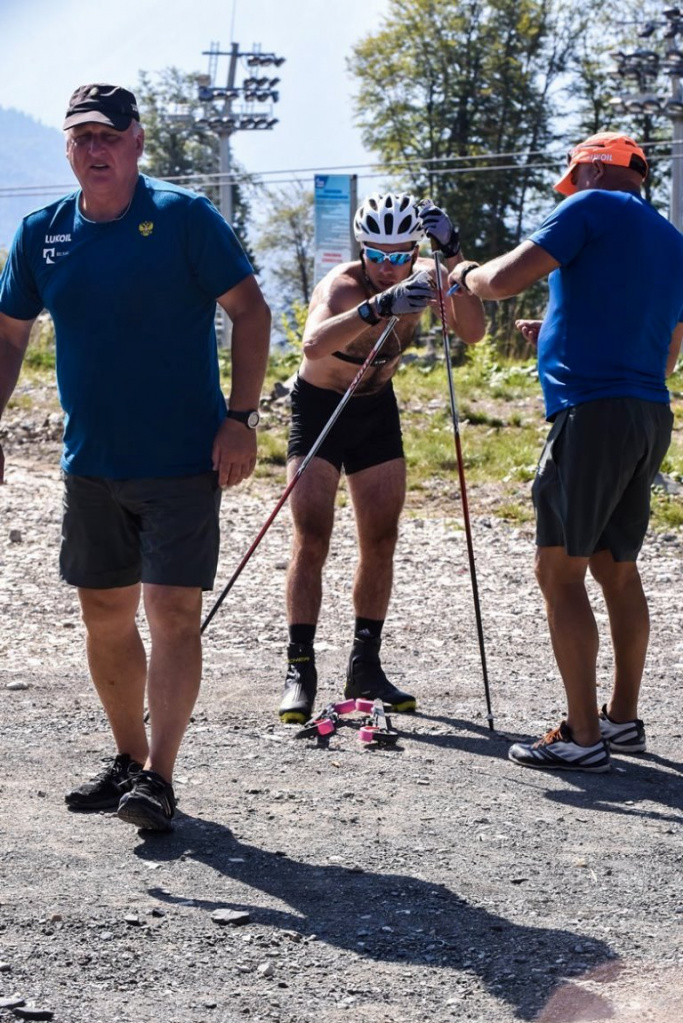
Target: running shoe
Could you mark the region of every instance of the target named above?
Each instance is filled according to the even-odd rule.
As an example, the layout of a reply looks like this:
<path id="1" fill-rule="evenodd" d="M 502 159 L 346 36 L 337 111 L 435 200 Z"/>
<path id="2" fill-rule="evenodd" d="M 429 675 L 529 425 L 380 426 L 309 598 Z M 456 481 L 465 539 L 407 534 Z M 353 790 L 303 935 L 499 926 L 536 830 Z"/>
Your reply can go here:
<path id="1" fill-rule="evenodd" d="M 128 754 L 122 753 L 113 758 L 106 758 L 104 769 L 91 780 L 65 794 L 65 801 L 68 807 L 75 811 L 90 811 L 117 808 L 123 794 L 129 790 L 135 776 L 142 770 L 142 765 L 131 759 Z"/>
<path id="2" fill-rule="evenodd" d="M 144 830 L 172 831 L 171 823 L 177 804 L 172 785 L 154 771 L 141 770 L 133 781 L 130 791 L 124 794 L 118 806 L 118 816 L 122 820 Z"/>
<path id="3" fill-rule="evenodd" d="M 617 723 L 608 717 L 606 703 L 602 708 L 599 717 L 600 731 L 603 738 L 611 751 L 626 754 L 642 753 L 646 751 L 646 738 L 643 720 L 637 719 L 622 723 Z"/>
<path id="4" fill-rule="evenodd" d="M 417 705 L 415 696 L 401 690 L 388 680 L 381 666 L 379 654 L 382 639 L 374 637 L 356 636 L 353 645 L 347 668 L 347 680 L 344 694 L 346 698 L 359 698 L 371 700 L 380 699 L 395 712 L 413 712 Z"/>
<path id="5" fill-rule="evenodd" d="M 599 743 L 589 746 L 582 746 L 573 741 L 571 732 L 565 720 L 557 728 L 552 730 L 534 744 L 517 743 L 510 747 L 508 753 L 509 759 L 522 766 L 543 769 L 576 770 L 595 773 L 603 773 L 611 770 L 609 749 L 603 738 Z"/>
<path id="6" fill-rule="evenodd" d="M 282 699 L 278 712 L 280 719 L 285 723 L 305 723 L 311 719 L 317 689 L 317 671 L 315 665 L 314 647 L 310 644 L 289 644 L 288 649 L 288 665 Z"/>

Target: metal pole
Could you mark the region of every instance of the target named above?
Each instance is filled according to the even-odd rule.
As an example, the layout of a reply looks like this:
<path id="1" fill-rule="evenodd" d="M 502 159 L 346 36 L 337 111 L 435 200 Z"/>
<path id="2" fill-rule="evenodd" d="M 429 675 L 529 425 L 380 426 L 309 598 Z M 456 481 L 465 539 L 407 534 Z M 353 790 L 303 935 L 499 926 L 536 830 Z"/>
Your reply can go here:
<path id="1" fill-rule="evenodd" d="M 439 254 L 436 248 L 436 243 L 432 241 L 436 283 L 441 319 L 446 371 L 448 378 L 449 396 L 455 444 L 458 475 L 459 479 L 472 591 L 481 663 L 489 729 L 495 731 L 485 651 L 484 637 L 473 544 L 472 533 L 464 469 L 464 460 L 461 443 L 459 425 L 459 416 L 453 379 L 453 369 L 447 323 Z"/>
<path id="2" fill-rule="evenodd" d="M 683 113 L 675 110 L 669 114 L 672 122 L 672 166 L 670 212 L 670 221 L 679 231 L 683 231 Z M 681 79 L 677 76 L 672 74 L 671 78 L 672 90 L 672 100 L 679 104 L 682 100 Z"/>
<path id="3" fill-rule="evenodd" d="M 232 228 L 234 215 L 233 198 L 233 187 L 231 177 L 231 151 L 230 140 L 233 129 L 230 123 L 233 100 L 232 93 L 234 89 L 239 49 L 239 44 L 232 42 L 226 84 L 226 95 L 224 99 L 221 117 L 224 121 L 225 128 L 219 131 L 220 210 L 224 218 Z M 221 309 L 223 330 L 222 346 L 228 348 L 231 344 L 232 324 L 225 311 Z"/>

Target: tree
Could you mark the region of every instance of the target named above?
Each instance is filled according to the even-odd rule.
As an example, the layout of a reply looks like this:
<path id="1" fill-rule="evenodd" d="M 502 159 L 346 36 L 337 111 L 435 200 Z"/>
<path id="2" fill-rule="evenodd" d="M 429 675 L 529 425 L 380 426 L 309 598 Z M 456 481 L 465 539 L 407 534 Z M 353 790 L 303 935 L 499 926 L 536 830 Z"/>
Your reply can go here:
<path id="1" fill-rule="evenodd" d="M 219 138 L 200 122 L 203 108 L 197 97 L 196 73 L 186 73 L 174 67 L 169 67 L 156 74 L 154 82 L 147 72 L 140 72 L 137 94 L 143 124 L 145 128 L 145 153 L 143 159 L 143 169 L 150 174 L 202 192 L 219 208 L 220 202 L 217 182 L 219 171 Z M 233 186 L 233 227 L 253 263 L 253 257 L 249 247 L 249 208 L 239 184 Z M 236 173 L 243 179 L 247 179 L 242 170 L 236 167 Z"/>
<path id="2" fill-rule="evenodd" d="M 665 24 L 660 0 L 607 0 L 602 7 L 599 20 L 588 25 L 573 60 L 569 100 L 579 111 L 580 122 L 576 137 L 580 138 L 602 130 L 624 131 L 634 136 L 645 148 L 651 166 L 644 188 L 645 197 L 662 210 L 666 210 L 668 203 L 671 150 L 671 122 L 665 117 L 658 118 L 642 110 L 625 111 L 615 102 L 621 94 L 654 93 L 666 96 L 668 84 L 662 90 L 663 81 L 649 75 L 642 76 L 620 73 L 616 53 L 650 50 L 664 55 L 662 32 Z"/>
<path id="3" fill-rule="evenodd" d="M 360 83 L 355 107 L 365 143 L 379 154 L 384 168 L 419 196 L 428 195 L 451 212 L 459 221 L 468 254 L 483 260 L 499 254 L 523 240 L 541 192 L 546 197 L 551 175 L 558 171 L 557 160 L 548 161 L 557 141 L 554 125 L 557 85 L 568 72 L 577 43 L 598 6 L 596 0 L 584 0 L 579 11 L 556 0 L 470 0 L 456 5 L 447 0 L 389 0 L 389 10 L 381 29 L 355 46 L 349 67 Z M 538 305 L 538 290 L 502 307 L 492 307 L 493 327 L 512 337 L 511 320 L 529 304 Z"/>
<path id="4" fill-rule="evenodd" d="M 289 190 L 266 190 L 259 203 L 265 208 L 264 218 L 260 224 L 259 237 L 255 245 L 256 252 L 261 258 L 267 274 L 278 287 L 286 312 L 290 312 L 296 303 L 308 306 L 312 294 L 314 267 L 314 211 L 312 191 L 298 183 Z M 276 261 L 268 257 L 271 252 L 278 252 Z"/>

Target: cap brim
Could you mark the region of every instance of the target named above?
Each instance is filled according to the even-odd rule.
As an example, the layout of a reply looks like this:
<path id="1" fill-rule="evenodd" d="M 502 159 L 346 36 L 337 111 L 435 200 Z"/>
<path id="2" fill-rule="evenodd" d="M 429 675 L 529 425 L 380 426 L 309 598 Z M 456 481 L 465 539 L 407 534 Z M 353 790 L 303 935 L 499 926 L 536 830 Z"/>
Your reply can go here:
<path id="1" fill-rule="evenodd" d="M 133 120 L 132 116 L 122 114 L 120 115 L 107 115 L 99 111 L 93 110 L 91 111 L 84 111 L 75 113 L 66 117 L 63 126 L 63 130 L 67 130 L 75 126 L 86 123 L 99 123 L 107 125 L 118 131 L 125 131 Z"/>
<path id="2" fill-rule="evenodd" d="M 555 190 L 566 196 L 572 195 L 577 191 L 577 187 L 573 183 L 571 179 L 573 170 L 576 165 L 574 164 L 568 167 L 565 173 L 553 186 Z"/>

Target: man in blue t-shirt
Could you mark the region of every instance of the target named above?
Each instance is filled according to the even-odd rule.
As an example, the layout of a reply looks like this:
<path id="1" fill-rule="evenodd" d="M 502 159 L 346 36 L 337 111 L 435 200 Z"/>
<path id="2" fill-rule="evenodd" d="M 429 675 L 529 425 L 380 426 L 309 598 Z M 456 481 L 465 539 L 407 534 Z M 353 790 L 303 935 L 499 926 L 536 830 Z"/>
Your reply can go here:
<path id="1" fill-rule="evenodd" d="M 554 187 L 566 197 L 529 239 L 507 254 L 482 265 L 461 262 L 450 274 L 451 283 L 486 300 L 513 296 L 549 274 L 549 301 L 544 321 L 517 321 L 524 337 L 538 344 L 538 367 L 551 429 L 541 456 L 533 488 L 537 525 L 536 575 L 544 597 L 552 643 L 568 700 L 567 718 L 536 743 L 512 745 L 508 756 L 522 766 L 603 772 L 610 769 L 610 752 L 641 753 L 646 747 L 644 724 L 638 717 L 638 699 L 649 636 L 648 608 L 636 563 L 649 521 L 650 488 L 671 440 L 672 417 L 665 379 L 675 366 L 683 335 L 683 236 L 641 197 L 640 190 L 648 169 L 644 151 L 627 135 L 605 132 L 590 137 L 571 151 L 567 171 Z M 601 586 L 608 611 L 615 663 L 611 698 L 599 712 L 596 691 L 598 632 L 584 581 L 588 570 Z"/>
<path id="2" fill-rule="evenodd" d="M 119 817 L 139 827 L 169 831 L 175 807 L 172 779 L 174 763 L 199 690 L 201 671 L 200 627 L 202 591 L 213 586 L 218 557 L 220 489 L 240 483 L 255 470 L 257 410 L 269 351 L 270 314 L 245 255 L 231 228 L 206 198 L 138 173 L 145 138 L 134 95 L 119 86 L 96 84 L 79 87 L 71 97 L 64 125 L 67 157 L 81 188 L 25 218 L 17 232 L 0 283 L 0 414 L 14 391 L 35 317 L 46 307 L 55 324 L 57 381 L 65 418 L 63 458 L 65 493 L 60 568 L 63 579 L 77 587 L 86 629 L 89 670 L 112 729 L 118 753 L 96 778 L 66 794 L 66 803 L 72 810 L 118 809 Z M 232 377 L 228 408 L 221 392 L 214 325 L 217 301 L 232 321 Z M 142 595 L 151 641 L 149 663 L 135 622 Z M 150 711 L 150 738 L 144 724 L 145 692 Z M 5 461 L 0 448 L 0 483 Z"/>

